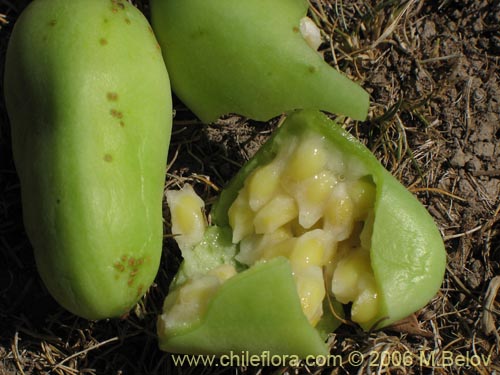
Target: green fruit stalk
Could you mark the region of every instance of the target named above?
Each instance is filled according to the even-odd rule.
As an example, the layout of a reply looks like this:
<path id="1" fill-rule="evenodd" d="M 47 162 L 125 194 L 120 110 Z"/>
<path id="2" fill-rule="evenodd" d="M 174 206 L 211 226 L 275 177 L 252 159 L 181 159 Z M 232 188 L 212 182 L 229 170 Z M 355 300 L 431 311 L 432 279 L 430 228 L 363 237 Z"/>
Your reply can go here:
<path id="1" fill-rule="evenodd" d="M 308 7 L 307 0 L 150 0 L 152 25 L 163 48 L 164 58 L 171 77 L 172 87 L 177 96 L 204 122 L 210 122 L 225 114 L 235 113 L 263 121 L 290 110 L 306 108 L 323 110 L 361 120 L 365 118 L 368 110 L 368 94 L 359 86 L 327 64 L 316 50 L 320 42 L 320 33 L 311 20 L 305 17 Z"/>
<path id="2" fill-rule="evenodd" d="M 157 272 L 162 246 L 162 196 L 172 117 L 169 80 L 159 46 L 145 17 L 126 0 L 34 0 L 24 11 L 15 25 L 8 47 L 5 72 L 5 97 L 12 130 L 12 142 L 15 165 L 20 178 L 25 228 L 33 246 L 38 270 L 48 290 L 59 303 L 74 314 L 90 319 L 116 317 L 126 313 L 148 289 Z"/>
<path id="3" fill-rule="evenodd" d="M 442 238 L 432 218 L 422 204 L 388 172 L 365 146 L 320 112 L 309 110 L 291 113 L 270 139 L 240 171 L 223 191 L 211 212 L 212 226 L 203 230 L 202 205 L 197 199 L 190 188 L 167 192 L 167 198 L 172 214 L 173 230 L 183 253 L 184 261 L 171 287 L 158 322 L 159 342 L 163 351 L 222 354 L 243 351 L 256 354 L 266 351 L 303 357 L 329 353 L 324 340 L 339 324 L 338 317 L 343 315 L 341 305 L 350 306 L 348 318 L 366 330 L 382 328 L 410 315 L 425 305 L 439 289 L 444 276 L 446 255 Z"/>

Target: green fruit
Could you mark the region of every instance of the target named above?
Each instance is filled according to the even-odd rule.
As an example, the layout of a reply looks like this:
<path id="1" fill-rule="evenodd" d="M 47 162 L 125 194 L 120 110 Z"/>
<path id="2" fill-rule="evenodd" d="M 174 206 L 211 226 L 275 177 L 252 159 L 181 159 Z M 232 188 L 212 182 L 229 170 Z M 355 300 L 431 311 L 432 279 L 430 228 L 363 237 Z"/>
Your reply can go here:
<path id="1" fill-rule="evenodd" d="M 419 201 L 386 170 L 366 147 L 321 112 L 306 110 L 291 113 L 268 141 L 243 167 L 223 191 L 211 211 L 211 226 L 188 225 L 201 215 L 200 204 L 186 204 L 197 200 L 189 188 L 166 192 L 172 216 L 172 227 L 184 258 L 183 262 L 164 302 L 163 313 L 158 320 L 159 348 L 171 352 L 224 354 L 245 351 L 256 354 L 268 351 L 274 354 L 296 355 L 301 358 L 328 353 L 325 336 L 338 327 L 343 305 L 350 310 L 349 318 L 366 330 L 379 329 L 406 317 L 424 306 L 438 292 L 444 276 L 446 255 L 442 238 L 432 218 Z"/>
<path id="2" fill-rule="evenodd" d="M 172 80 L 172 88 L 179 98 L 204 122 L 210 122 L 225 114 L 236 113 L 258 120 L 267 120 L 286 111 L 303 108 L 318 109 L 349 116 L 355 119 L 365 119 L 368 109 L 368 94 L 359 86 L 327 64 L 316 50 L 317 43 L 311 47 L 307 30 L 315 27 L 305 17 L 309 3 L 304 0 L 151 0 L 152 25 L 162 46 L 166 64 Z"/>
<path id="3" fill-rule="evenodd" d="M 33 246 L 38 270 L 48 290 L 59 303 L 74 314 L 90 319 L 117 317 L 127 312 L 147 290 L 157 273 L 162 246 L 162 200 L 165 168 L 171 129 L 172 109 L 168 75 L 157 42 L 145 17 L 128 2 L 121 0 L 35 0 L 24 11 L 15 25 L 8 47 L 5 72 L 5 97 L 12 130 L 12 143 L 15 165 L 20 178 L 25 228 Z"/>

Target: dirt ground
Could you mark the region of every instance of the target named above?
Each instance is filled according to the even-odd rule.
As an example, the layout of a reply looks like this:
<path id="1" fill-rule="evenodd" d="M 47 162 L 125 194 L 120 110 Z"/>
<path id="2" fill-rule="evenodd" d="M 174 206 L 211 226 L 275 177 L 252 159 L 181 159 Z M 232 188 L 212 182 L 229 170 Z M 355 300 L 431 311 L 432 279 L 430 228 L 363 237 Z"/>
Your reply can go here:
<path id="1" fill-rule="evenodd" d="M 11 156 L 10 128 L 2 97 L 0 109 L 0 374 L 261 374 L 500 374 L 500 297 L 497 293 L 500 283 L 500 233 L 500 2 L 495 0 L 387 1 L 362 1 L 310 0 L 310 15 L 322 29 L 324 40 L 322 50 L 327 61 L 363 86 L 371 95 L 370 117 L 364 122 L 345 121 L 346 128 L 362 140 L 391 172 L 420 199 L 435 219 L 444 238 L 448 257 L 447 271 L 440 291 L 428 305 L 402 324 L 392 329 L 366 333 L 355 327 L 344 326 L 331 336 L 331 352 L 344 360 L 334 366 L 312 367 L 211 367 L 176 365 L 171 356 L 158 350 L 155 334 L 155 322 L 171 279 L 179 264 L 178 249 L 169 237 L 168 210 L 165 206 L 165 242 L 161 268 L 154 284 L 141 302 L 124 319 L 94 322 L 75 317 L 58 306 L 43 287 L 36 271 L 31 247 L 23 229 L 19 184 Z M 165 187 L 173 187 L 190 181 L 209 204 L 242 164 L 249 159 L 275 128 L 277 122 L 258 123 L 236 116 L 227 116 L 210 125 L 201 124 L 178 99 L 173 98 L 176 112 Z M 18 15 L 29 1 L 0 0 L 0 60 L 2 68 L 9 35 Z M 355 367 L 346 359 L 354 350 L 363 353 L 365 359 Z M 147 1 L 133 1 L 147 15 Z M 397 361 L 399 355 L 407 356 L 410 362 Z M 437 360 L 433 363 L 426 361 L 432 356 Z"/>

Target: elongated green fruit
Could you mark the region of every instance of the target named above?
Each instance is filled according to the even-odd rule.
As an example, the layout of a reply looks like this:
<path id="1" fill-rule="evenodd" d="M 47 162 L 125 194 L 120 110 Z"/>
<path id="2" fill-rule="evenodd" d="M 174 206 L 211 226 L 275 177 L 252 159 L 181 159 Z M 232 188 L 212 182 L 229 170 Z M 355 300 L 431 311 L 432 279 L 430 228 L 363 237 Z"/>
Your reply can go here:
<path id="1" fill-rule="evenodd" d="M 232 351 L 267 352 L 300 356 L 327 354 L 325 334 L 338 327 L 339 303 L 349 306 L 349 318 L 366 330 L 382 328 L 409 315 L 425 305 L 437 293 L 443 279 L 446 257 L 442 239 L 432 218 L 416 198 L 388 173 L 367 148 L 319 111 L 299 111 L 290 114 L 273 136 L 239 172 L 222 193 L 211 212 L 212 226 L 204 230 L 201 225 L 188 225 L 202 222 L 200 206 L 188 202 L 199 201 L 187 187 L 179 192 L 166 192 L 184 261 L 171 287 L 158 322 L 159 345 L 165 351 L 223 354 Z"/>
<path id="2" fill-rule="evenodd" d="M 162 216 L 161 207 L 165 167 L 171 128 L 171 97 L 168 77 L 158 44 L 146 19 L 135 7 L 123 0 L 35 0 L 24 11 L 15 25 L 8 47 L 5 74 L 5 97 L 11 123 L 14 160 L 20 178 L 25 228 L 34 248 L 38 270 L 49 291 L 62 306 L 79 316 L 94 319 L 120 316 L 128 311 L 148 289 L 157 272 L 162 245 Z"/>
<path id="3" fill-rule="evenodd" d="M 303 108 L 319 109 L 338 114 L 344 114 L 356 119 L 365 119 L 368 108 L 368 94 L 359 86 L 327 64 L 316 50 L 320 33 L 305 16 L 309 3 L 304 0 L 150 0 L 152 24 L 162 46 L 166 64 L 172 79 L 172 88 L 184 103 L 204 122 L 210 122 L 227 113 L 236 113 L 258 120 L 267 120 L 286 111 Z"/>

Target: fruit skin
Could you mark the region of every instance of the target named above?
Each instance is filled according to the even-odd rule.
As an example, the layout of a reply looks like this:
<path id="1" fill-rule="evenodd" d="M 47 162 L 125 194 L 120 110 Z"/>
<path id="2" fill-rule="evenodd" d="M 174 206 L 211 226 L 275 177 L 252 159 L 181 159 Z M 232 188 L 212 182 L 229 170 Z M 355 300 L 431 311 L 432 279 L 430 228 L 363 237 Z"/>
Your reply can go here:
<path id="1" fill-rule="evenodd" d="M 98 319 L 121 316 L 127 312 L 147 290 L 157 273 L 162 246 L 162 195 L 172 117 L 171 95 L 168 76 L 158 44 L 146 19 L 135 7 L 123 0 L 34 0 L 24 11 L 14 27 L 7 51 L 5 74 L 5 97 L 12 130 L 13 157 L 20 180 L 25 228 L 33 247 L 38 271 L 48 290 L 61 305 L 75 314 L 88 319 Z"/>
<path id="2" fill-rule="evenodd" d="M 257 153 L 245 165 L 222 192 L 211 213 L 213 223 L 222 227 L 229 226 L 227 211 L 236 198 L 246 179 L 258 166 L 267 164 L 275 157 L 281 146 L 292 136 L 301 136 L 304 132 L 311 131 L 323 136 L 344 154 L 361 162 L 369 172 L 376 188 L 373 229 L 370 254 L 371 264 L 378 287 L 381 309 L 375 318 L 360 325 L 365 329 L 382 328 L 407 316 L 424 306 L 436 293 L 440 288 L 444 275 L 446 263 L 446 254 L 442 238 L 433 219 L 421 203 L 394 177 L 388 172 L 365 146 L 322 113 L 314 110 L 293 111 L 283 124 Z"/>
<path id="3" fill-rule="evenodd" d="M 304 0 L 150 0 L 152 24 L 163 50 L 165 61 L 172 80 L 172 88 L 179 98 L 204 122 L 212 122 L 222 115 L 233 113 L 264 121 L 290 110 L 305 108 L 319 109 L 361 120 L 365 118 L 368 110 L 368 94 L 359 86 L 327 64 L 319 53 L 309 46 L 300 31 L 300 20 L 307 14 L 308 2 Z"/>

